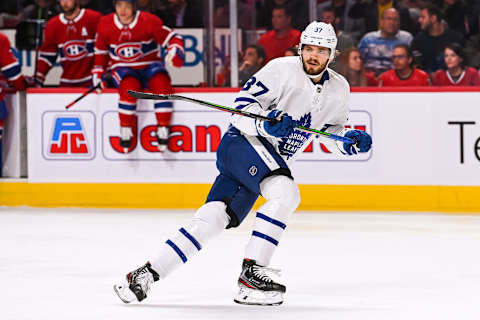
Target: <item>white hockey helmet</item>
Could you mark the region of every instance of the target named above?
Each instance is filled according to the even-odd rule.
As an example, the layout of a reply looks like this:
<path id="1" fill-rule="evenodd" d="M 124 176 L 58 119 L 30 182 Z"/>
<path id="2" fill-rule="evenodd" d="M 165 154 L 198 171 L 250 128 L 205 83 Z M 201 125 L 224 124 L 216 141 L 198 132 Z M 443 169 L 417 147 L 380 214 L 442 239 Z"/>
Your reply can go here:
<path id="1" fill-rule="evenodd" d="M 299 55 L 301 56 L 302 45 L 313 45 L 325 47 L 330 49 L 330 56 L 329 58 L 331 62 L 335 57 L 337 42 L 337 37 L 334 29 L 332 25 L 327 23 L 314 21 L 309 24 L 301 34 L 299 49 Z"/>

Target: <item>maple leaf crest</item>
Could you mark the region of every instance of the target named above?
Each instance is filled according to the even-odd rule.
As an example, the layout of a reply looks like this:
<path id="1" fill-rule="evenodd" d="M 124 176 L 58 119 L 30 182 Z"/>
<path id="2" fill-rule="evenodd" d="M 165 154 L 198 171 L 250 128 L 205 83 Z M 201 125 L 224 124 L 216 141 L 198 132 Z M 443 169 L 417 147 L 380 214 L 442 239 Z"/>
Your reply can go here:
<path id="1" fill-rule="evenodd" d="M 311 134 L 306 132 L 301 131 L 296 129 L 287 137 L 282 138 L 278 146 L 281 155 L 287 156 L 287 160 L 288 159 L 293 156 L 298 149 L 307 141 Z M 309 112 L 301 117 L 299 120 L 296 120 L 297 124 L 306 127 L 311 127 L 311 113 Z"/>

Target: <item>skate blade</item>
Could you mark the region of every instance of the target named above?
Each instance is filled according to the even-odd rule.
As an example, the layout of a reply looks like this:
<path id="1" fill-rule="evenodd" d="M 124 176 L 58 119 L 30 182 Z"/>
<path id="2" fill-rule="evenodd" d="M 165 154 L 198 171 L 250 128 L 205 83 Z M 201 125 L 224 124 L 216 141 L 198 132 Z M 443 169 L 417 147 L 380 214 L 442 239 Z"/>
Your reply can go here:
<path id="1" fill-rule="evenodd" d="M 123 284 L 115 284 L 113 287 L 115 292 L 120 299 L 125 303 L 130 303 L 134 301 L 138 301 L 134 293 L 129 289 L 128 285 L 121 283 Z"/>
<path id="2" fill-rule="evenodd" d="M 275 291 L 263 291 L 249 288 L 243 285 L 239 285 L 239 292 L 235 298 L 234 297 L 234 302 L 245 305 L 275 306 L 283 304 L 283 293 Z"/>

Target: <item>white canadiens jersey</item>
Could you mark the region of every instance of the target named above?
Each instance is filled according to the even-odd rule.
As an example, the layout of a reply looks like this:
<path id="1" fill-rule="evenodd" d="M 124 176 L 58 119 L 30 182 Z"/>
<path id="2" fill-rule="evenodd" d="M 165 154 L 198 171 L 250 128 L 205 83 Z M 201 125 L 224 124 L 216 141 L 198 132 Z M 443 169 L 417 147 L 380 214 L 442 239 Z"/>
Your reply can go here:
<path id="1" fill-rule="evenodd" d="M 327 68 L 322 77 L 322 81 L 318 84 L 314 84 L 304 71 L 302 63 L 299 57 L 281 57 L 273 60 L 251 77 L 242 89 L 235 100 L 235 108 L 258 114 L 266 115 L 273 109 L 280 110 L 289 114 L 300 125 L 339 135 L 343 133 L 345 124 L 348 120 L 350 88 L 348 82 L 340 75 L 334 71 Z M 274 146 L 276 150 L 288 164 L 306 148 L 316 135 L 307 133 L 296 129 L 290 136 L 282 138 L 267 137 L 268 141 Z M 245 135 L 260 136 L 255 119 L 233 114 L 231 123 Z M 344 153 L 339 149 L 344 143 L 337 143 L 333 140 L 322 136 L 317 137 L 326 145 L 329 150 L 338 153 Z"/>

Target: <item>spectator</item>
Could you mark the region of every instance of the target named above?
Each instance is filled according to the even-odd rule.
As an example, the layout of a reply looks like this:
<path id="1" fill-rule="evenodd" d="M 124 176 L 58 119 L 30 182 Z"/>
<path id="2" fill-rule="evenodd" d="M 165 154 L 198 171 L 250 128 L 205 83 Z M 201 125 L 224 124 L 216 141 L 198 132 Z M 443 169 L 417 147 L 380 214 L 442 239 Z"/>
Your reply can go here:
<path id="1" fill-rule="evenodd" d="M 238 86 L 241 87 L 249 80 L 251 76 L 257 72 L 264 64 L 266 57 L 263 47 L 256 45 L 249 45 L 245 50 L 240 64 L 238 76 Z M 230 77 L 230 57 L 228 57 L 227 62 L 222 68 L 219 74 L 217 74 L 217 85 L 222 86 L 231 86 Z"/>
<path id="2" fill-rule="evenodd" d="M 424 3 L 424 0 L 402 0 L 403 4 L 409 11 L 410 20 L 411 26 L 407 29 L 405 29 L 413 34 L 414 36 L 421 30 L 419 22 L 420 10 L 420 3 Z"/>
<path id="3" fill-rule="evenodd" d="M 301 32 L 291 27 L 291 17 L 287 12 L 286 7 L 277 7 L 273 9 L 272 20 L 273 30 L 269 31 L 261 36 L 258 41 L 258 44 L 262 46 L 265 50 L 267 58 L 266 62 L 267 62 L 275 58 L 284 56 L 285 50 L 299 44 Z"/>
<path id="4" fill-rule="evenodd" d="M 230 4 L 228 0 L 215 0 L 214 21 L 214 26 L 221 28 L 230 28 Z M 253 6 L 248 5 L 243 1 L 238 1 L 237 4 L 237 22 L 240 29 L 246 30 L 254 28 L 253 21 Z"/>
<path id="5" fill-rule="evenodd" d="M 335 11 L 333 7 L 328 7 L 322 10 L 321 21 L 327 23 L 332 24 L 336 33 L 337 37 L 337 51 L 341 52 L 347 48 L 355 47 L 354 39 L 348 34 L 340 30 L 336 27 L 338 22 L 340 19 L 335 15 Z M 336 60 L 329 64 L 329 68 L 334 69 L 332 70 L 338 71 L 338 64 Z"/>
<path id="6" fill-rule="evenodd" d="M 468 34 L 473 35 L 478 35 L 480 31 L 480 2 L 479 0 L 475 0 L 467 3 L 469 3 L 469 4 L 467 8 L 468 30 Z"/>
<path id="7" fill-rule="evenodd" d="M 354 38 L 356 43 L 364 35 L 366 30 L 365 19 L 364 4 L 356 0 L 328 0 L 324 1 L 320 0 L 317 6 L 317 16 L 322 18 L 323 11 L 331 6 L 334 10 L 336 16 L 338 20 L 336 22 L 336 28 L 349 33 Z M 361 8 L 361 10 L 357 9 Z"/>
<path id="8" fill-rule="evenodd" d="M 334 28 L 336 33 L 338 42 L 337 43 L 337 50 L 341 52 L 342 51 L 347 48 L 355 47 L 355 43 L 353 37 L 349 34 L 341 30 L 337 27 L 340 20 L 340 18 L 336 16 L 335 11 L 333 7 L 327 7 L 322 11 L 321 20 L 323 22 L 331 24 Z"/>
<path id="9" fill-rule="evenodd" d="M 22 16 L 23 19 L 39 19 L 48 20 L 59 13 L 60 11 L 57 5 L 55 0 L 35 0 L 35 3 L 27 6 L 24 10 Z"/>
<path id="10" fill-rule="evenodd" d="M 467 11 L 466 7 L 461 0 L 444 0 L 443 7 L 443 18 L 447 24 L 450 29 L 456 31 L 460 33 L 465 37 L 467 33 L 466 27 Z"/>
<path id="11" fill-rule="evenodd" d="M 257 26 L 266 28 L 269 30 L 273 28 L 272 20 L 269 18 L 272 17 L 274 8 L 281 6 L 286 8 L 287 13 L 292 17 L 291 23 L 292 27 L 298 30 L 303 30 L 308 23 L 308 18 L 309 14 L 308 9 L 308 1 L 302 0 L 264 0 L 262 6 L 261 1 L 257 1 L 258 5 L 257 12 Z"/>
<path id="12" fill-rule="evenodd" d="M 357 48 L 351 48 L 347 49 L 340 54 L 339 59 L 339 73 L 344 76 L 349 83 L 351 87 L 358 86 L 377 86 L 378 83 L 373 72 L 366 72 L 364 68 L 363 63 L 360 52 Z"/>
<path id="13" fill-rule="evenodd" d="M 451 43 L 446 46 L 444 50 L 444 58 L 446 67 L 446 71 L 441 69 L 436 72 L 434 76 L 433 84 L 440 86 L 480 86 L 480 77 L 478 71 L 471 67 L 467 67 L 465 64 L 465 55 L 460 45 L 456 43 Z"/>
<path id="14" fill-rule="evenodd" d="M 379 76 L 379 86 L 429 86 L 429 77 L 427 73 L 417 68 L 413 67 L 413 55 L 411 49 L 408 45 L 397 45 L 393 50 L 393 69 L 386 72 Z"/>
<path id="15" fill-rule="evenodd" d="M 284 57 L 285 56 L 299 56 L 298 51 L 298 47 L 291 47 L 289 48 L 285 51 Z"/>
<path id="16" fill-rule="evenodd" d="M 168 4 L 167 9 L 160 13 L 160 17 L 164 22 L 164 24 L 171 27 L 182 28 L 199 28 L 203 27 L 203 8 L 201 0 L 168 0 Z"/>
<path id="17" fill-rule="evenodd" d="M 369 4 L 364 2 L 365 10 L 366 23 L 366 27 L 367 33 L 381 28 L 381 18 L 384 11 L 390 8 L 395 8 L 399 14 L 400 22 L 400 29 L 405 30 L 411 33 L 414 33 L 418 30 L 415 30 L 415 26 L 411 19 L 409 10 L 401 1 L 395 0 L 374 0 Z"/>
<path id="18" fill-rule="evenodd" d="M 383 11 L 380 21 L 380 30 L 367 33 L 361 40 L 358 47 L 362 55 L 365 64 L 365 68 L 369 71 L 373 71 L 376 76 L 392 68 L 392 52 L 394 47 L 399 44 L 409 44 L 412 40 L 412 35 L 408 32 L 403 30 L 399 30 L 400 20 L 397 9 L 390 8 Z"/>
<path id="19" fill-rule="evenodd" d="M 60 81 L 60 86 L 65 87 L 89 87 L 92 81 L 91 70 L 93 66 L 94 52 L 93 46 L 96 34 L 98 21 L 102 18 L 100 13 L 89 9 L 80 9 L 78 2 L 75 0 L 58 0 L 63 12 L 48 21 L 44 31 L 44 40 L 39 52 L 39 58 L 37 62 L 37 68 L 36 79 L 43 84 L 45 77 L 56 61 L 58 53 L 60 56 L 60 62 L 63 70 Z"/>
<path id="20" fill-rule="evenodd" d="M 266 59 L 266 54 L 264 50 L 261 46 L 255 45 L 251 45 L 246 48 L 244 55 L 242 63 L 239 68 L 239 86 L 243 86 L 253 74 L 254 74 L 263 66 Z"/>
<path id="21" fill-rule="evenodd" d="M 477 33 L 477 34 L 470 36 L 468 40 L 466 42 L 465 48 L 465 52 L 467 59 L 468 64 L 473 67 L 479 69 L 480 69 L 480 33 Z"/>
<path id="22" fill-rule="evenodd" d="M 444 68 L 444 64 L 443 53 L 446 45 L 453 42 L 463 44 L 463 36 L 459 33 L 449 29 L 442 23 L 439 9 L 433 5 L 427 5 L 421 9 L 421 12 L 419 20 L 422 30 L 414 39 L 411 46 L 417 63 L 419 64 L 422 69 L 431 74 L 439 69 Z"/>
<path id="23" fill-rule="evenodd" d="M 19 63 L 12 53 L 9 40 L 4 34 L 0 33 L 0 71 L 1 69 L 0 81 L 4 84 L 6 83 L 2 80 L 6 79 L 8 83 L 13 85 L 18 90 L 25 90 L 26 86 L 26 82 L 21 73 L 21 67 Z M 4 122 L 7 116 L 7 111 L 4 99 L 5 94 L 4 87 L 0 82 L 0 178 L 2 175 L 2 141 L 4 125 Z"/>

